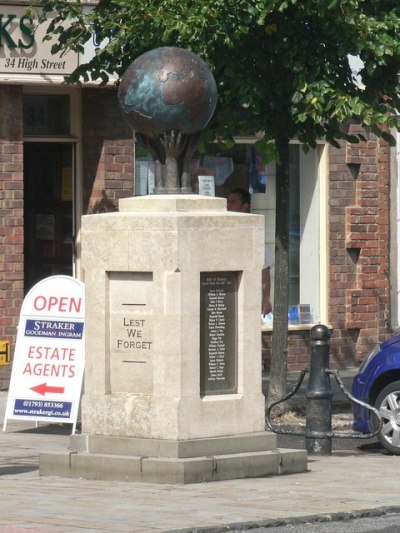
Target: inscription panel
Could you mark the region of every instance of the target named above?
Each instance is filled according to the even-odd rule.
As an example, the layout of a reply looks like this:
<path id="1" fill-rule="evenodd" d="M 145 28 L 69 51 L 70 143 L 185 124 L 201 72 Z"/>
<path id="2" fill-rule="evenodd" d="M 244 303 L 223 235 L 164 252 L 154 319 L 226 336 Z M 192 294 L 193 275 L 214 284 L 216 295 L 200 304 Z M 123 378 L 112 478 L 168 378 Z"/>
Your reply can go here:
<path id="1" fill-rule="evenodd" d="M 109 341 L 110 351 L 110 382 L 111 392 L 128 392 L 144 394 L 151 394 L 153 381 L 152 362 L 153 338 L 153 278 L 152 273 L 144 272 L 139 273 L 129 272 L 109 272 L 109 293 L 110 327 Z"/>
<path id="2" fill-rule="evenodd" d="M 201 396 L 223 394 L 232 394 L 237 393 L 237 272 L 205 272 L 200 274 L 200 388 Z"/>

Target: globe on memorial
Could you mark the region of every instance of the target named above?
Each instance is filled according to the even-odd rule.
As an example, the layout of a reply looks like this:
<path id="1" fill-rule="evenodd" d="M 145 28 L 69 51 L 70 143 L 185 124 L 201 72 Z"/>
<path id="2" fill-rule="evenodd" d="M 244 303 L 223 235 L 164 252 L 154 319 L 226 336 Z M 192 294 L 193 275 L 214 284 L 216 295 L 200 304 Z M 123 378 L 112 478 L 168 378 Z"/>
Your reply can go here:
<path id="1" fill-rule="evenodd" d="M 132 62 L 122 77 L 119 89 L 118 97 L 125 119 L 132 128 L 146 137 L 153 139 L 157 138 L 165 132 L 172 131 L 180 131 L 184 134 L 191 135 L 204 129 L 214 113 L 217 100 L 217 90 L 214 78 L 205 62 L 197 55 L 187 50 L 175 47 L 161 47 L 145 53 Z"/>

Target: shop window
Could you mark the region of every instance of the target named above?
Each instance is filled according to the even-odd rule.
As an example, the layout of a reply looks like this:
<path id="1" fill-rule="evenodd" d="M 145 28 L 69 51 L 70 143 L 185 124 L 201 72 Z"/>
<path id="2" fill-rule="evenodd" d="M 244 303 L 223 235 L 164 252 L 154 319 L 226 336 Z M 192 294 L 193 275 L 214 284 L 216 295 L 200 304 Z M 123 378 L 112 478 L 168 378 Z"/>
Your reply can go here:
<path id="1" fill-rule="evenodd" d="M 46 277 L 54 275 L 66 275 L 71 276 L 73 272 L 73 254 L 74 250 L 73 241 L 74 230 L 73 223 L 73 145 L 69 143 L 53 143 L 33 142 L 25 143 L 24 150 L 24 253 L 25 292 L 31 289 L 35 283 Z"/>
<path id="2" fill-rule="evenodd" d="M 320 264 L 319 241 L 320 237 L 319 161 L 320 155 L 318 150 L 310 150 L 306 155 L 298 144 L 291 144 L 290 149 L 290 166 L 289 170 L 291 195 L 290 200 L 289 273 L 289 321 L 293 324 L 306 324 L 320 320 Z M 275 235 L 276 187 L 275 188 L 276 164 L 264 165 L 253 144 L 239 143 L 229 151 L 219 151 L 216 145 L 209 145 L 206 154 L 192 159 L 190 167 L 193 189 L 198 193 L 201 188 L 202 176 L 210 176 L 214 178 L 216 196 L 226 197 L 233 188 L 241 188 L 248 189 L 252 195 L 252 213 L 263 214 L 265 218 L 265 245 L 270 255 L 274 255 Z"/>
<path id="3" fill-rule="evenodd" d="M 70 136 L 70 99 L 69 95 L 53 95 L 29 94 L 24 96 L 24 136 Z"/>
<path id="4" fill-rule="evenodd" d="M 306 324 L 318 322 L 321 318 L 320 289 L 320 223 L 320 161 L 323 149 L 310 150 L 305 154 L 299 144 L 290 144 L 290 186 L 291 190 L 290 207 L 289 272 L 289 323 L 294 324 Z M 206 178 L 214 180 L 212 189 L 217 197 L 226 197 L 233 188 L 243 188 L 249 190 L 252 196 L 252 213 L 265 215 L 265 247 L 273 258 L 275 247 L 276 178 L 276 165 L 272 163 L 265 165 L 257 152 L 253 143 L 239 141 L 232 149 L 223 151 L 215 144 L 209 145 L 205 154 L 199 154 L 191 159 L 189 167 L 193 192 L 205 194 L 202 184 Z M 154 187 L 154 165 L 145 151 L 137 146 L 135 195 L 151 194 Z M 271 278 L 273 285 L 274 275 L 274 267 L 272 267 Z"/>

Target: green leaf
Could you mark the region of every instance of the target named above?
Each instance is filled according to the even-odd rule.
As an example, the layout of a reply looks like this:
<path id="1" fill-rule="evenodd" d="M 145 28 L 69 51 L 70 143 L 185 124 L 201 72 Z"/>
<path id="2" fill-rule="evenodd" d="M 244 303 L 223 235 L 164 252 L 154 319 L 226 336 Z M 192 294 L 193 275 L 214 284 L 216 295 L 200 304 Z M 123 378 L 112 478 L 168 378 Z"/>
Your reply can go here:
<path id="1" fill-rule="evenodd" d="M 279 157 L 277 151 L 275 144 L 272 142 L 270 142 L 266 138 L 258 140 L 255 144 L 256 150 L 260 153 L 263 163 L 266 164 L 273 161 L 277 161 Z"/>
<path id="2" fill-rule="evenodd" d="M 90 61 L 82 65 L 67 79 L 72 84 L 90 78 L 105 83 L 111 72 L 123 73 L 130 63 L 143 52 L 161 46 L 177 46 L 189 49 L 205 60 L 215 76 L 219 93 L 218 109 L 208 129 L 225 138 L 264 130 L 266 142 L 294 135 L 312 147 L 318 138 L 326 138 L 331 142 L 343 138 L 341 123 L 352 120 L 371 126 L 380 124 L 396 128 L 400 103 L 398 73 L 400 69 L 400 12 L 397 1 L 321 0 L 185 0 L 100 0 L 84 12 L 82 2 L 67 2 L 63 0 L 39 0 L 37 7 L 42 9 L 41 19 L 48 29 L 46 39 L 54 38 L 53 52 L 81 51 L 92 40 L 93 30 L 100 28 L 110 43 Z M 353 84 L 348 54 L 359 55 L 364 65 L 360 74 L 364 85 L 362 89 Z M 53 18 L 45 22 L 49 12 Z"/>

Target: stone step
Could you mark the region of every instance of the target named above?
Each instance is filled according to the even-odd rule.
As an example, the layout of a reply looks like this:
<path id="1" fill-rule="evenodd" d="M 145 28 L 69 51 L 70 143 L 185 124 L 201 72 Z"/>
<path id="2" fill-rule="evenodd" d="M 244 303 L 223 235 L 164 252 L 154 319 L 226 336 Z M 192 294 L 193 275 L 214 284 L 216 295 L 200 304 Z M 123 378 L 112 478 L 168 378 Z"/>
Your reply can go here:
<path id="1" fill-rule="evenodd" d="M 185 458 L 167 457 L 131 456 L 82 452 L 44 453 L 40 455 L 40 475 L 119 481 L 135 481 L 172 484 L 180 484 L 206 482 L 253 477 L 263 477 L 303 472 L 307 470 L 307 454 L 306 450 L 275 449 L 273 450 Z"/>
<path id="2" fill-rule="evenodd" d="M 83 434 L 71 435 L 69 449 L 75 452 L 82 452 L 131 456 L 156 457 L 185 458 L 220 455 L 248 452 L 253 452 L 273 450 L 277 447 L 277 436 L 273 432 L 262 432 L 203 438 L 180 440 L 113 436 L 109 435 Z"/>

